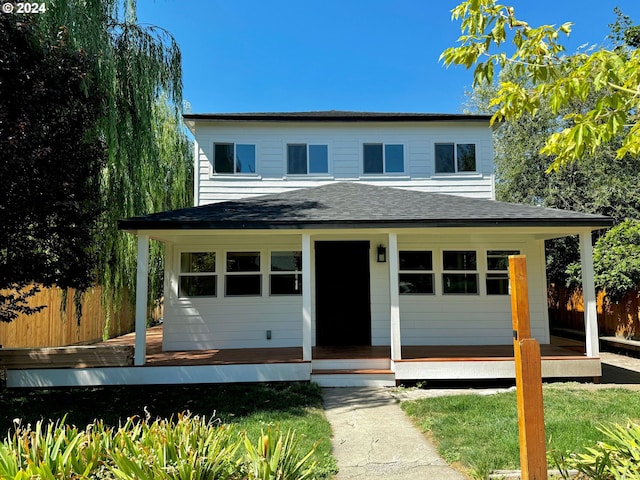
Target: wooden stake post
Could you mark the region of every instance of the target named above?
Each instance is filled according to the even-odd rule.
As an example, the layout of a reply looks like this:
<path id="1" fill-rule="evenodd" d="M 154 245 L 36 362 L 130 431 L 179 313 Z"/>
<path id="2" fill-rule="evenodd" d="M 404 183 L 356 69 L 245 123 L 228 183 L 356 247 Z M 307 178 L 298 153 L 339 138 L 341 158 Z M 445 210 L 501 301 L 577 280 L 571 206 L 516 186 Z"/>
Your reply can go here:
<path id="1" fill-rule="evenodd" d="M 514 353 L 516 373 L 516 383 L 520 448 L 521 476 L 522 480 L 547 480 L 546 445 L 544 423 L 544 413 L 542 393 L 541 360 L 539 343 L 535 339 L 531 339 L 526 264 L 526 257 L 522 255 L 509 256 L 509 269 L 514 340 Z"/>

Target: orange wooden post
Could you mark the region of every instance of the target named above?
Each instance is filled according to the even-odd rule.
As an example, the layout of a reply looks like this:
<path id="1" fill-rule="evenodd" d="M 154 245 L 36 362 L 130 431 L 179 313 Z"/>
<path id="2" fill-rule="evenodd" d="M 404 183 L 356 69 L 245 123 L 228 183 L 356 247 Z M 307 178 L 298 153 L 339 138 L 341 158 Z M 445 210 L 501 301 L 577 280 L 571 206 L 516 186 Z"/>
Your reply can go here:
<path id="1" fill-rule="evenodd" d="M 539 343 L 535 339 L 531 339 L 526 264 L 526 257 L 522 255 L 509 256 L 509 266 L 513 328 L 514 336 L 514 351 L 520 447 L 521 476 L 522 480 L 547 480 L 546 445 L 544 423 L 544 413 L 542 393 L 541 360 Z"/>

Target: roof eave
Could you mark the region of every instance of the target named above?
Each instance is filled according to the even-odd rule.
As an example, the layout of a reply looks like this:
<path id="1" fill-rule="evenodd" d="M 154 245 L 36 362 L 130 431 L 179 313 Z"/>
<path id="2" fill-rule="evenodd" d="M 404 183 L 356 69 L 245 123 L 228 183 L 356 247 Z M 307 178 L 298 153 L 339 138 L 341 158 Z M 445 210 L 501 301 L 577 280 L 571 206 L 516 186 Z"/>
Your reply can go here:
<path id="1" fill-rule="evenodd" d="M 292 230 L 313 229 L 384 228 L 445 228 L 449 227 L 460 228 L 505 227 L 563 227 L 586 228 L 594 230 L 608 228 L 614 225 L 613 220 L 596 218 L 592 219 L 466 219 L 458 220 L 446 219 L 424 220 L 363 220 L 291 221 L 256 222 L 250 221 L 165 221 L 143 220 L 122 220 L 118 222 L 118 229 L 132 233 L 142 230 L 273 230 L 288 229 Z"/>

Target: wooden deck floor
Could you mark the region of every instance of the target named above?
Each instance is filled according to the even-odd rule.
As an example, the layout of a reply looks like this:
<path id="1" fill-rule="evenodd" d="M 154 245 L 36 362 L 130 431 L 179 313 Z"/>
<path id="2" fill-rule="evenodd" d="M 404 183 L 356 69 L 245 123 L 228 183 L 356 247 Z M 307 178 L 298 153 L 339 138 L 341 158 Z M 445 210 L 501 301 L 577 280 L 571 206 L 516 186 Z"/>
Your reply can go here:
<path id="1" fill-rule="evenodd" d="M 162 352 L 162 325 L 147 329 L 147 350 L 146 365 L 151 366 L 174 365 L 214 365 L 292 363 L 302 362 L 302 347 L 282 348 L 257 348 Z M 406 346 L 402 348 L 402 356 L 404 361 L 472 361 L 509 359 L 513 358 L 513 345 L 481 345 L 479 346 Z M 313 347 L 312 355 L 313 359 L 349 359 L 390 358 L 390 346 L 352 346 L 350 347 Z M 552 344 L 541 345 L 541 355 L 546 358 L 571 357 L 580 357 L 585 354 L 581 342 L 552 338 Z M 109 345 L 133 345 L 136 341 L 133 333 L 103 342 Z"/>

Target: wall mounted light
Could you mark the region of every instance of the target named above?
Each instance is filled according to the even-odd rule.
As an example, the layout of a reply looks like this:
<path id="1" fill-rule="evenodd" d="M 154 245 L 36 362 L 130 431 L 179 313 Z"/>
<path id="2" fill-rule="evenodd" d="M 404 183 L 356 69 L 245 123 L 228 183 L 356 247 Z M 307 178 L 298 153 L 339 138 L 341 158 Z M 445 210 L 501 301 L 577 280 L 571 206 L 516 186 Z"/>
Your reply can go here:
<path id="1" fill-rule="evenodd" d="M 386 247 L 383 245 L 379 245 L 377 248 L 377 262 L 382 263 L 386 262 Z"/>

